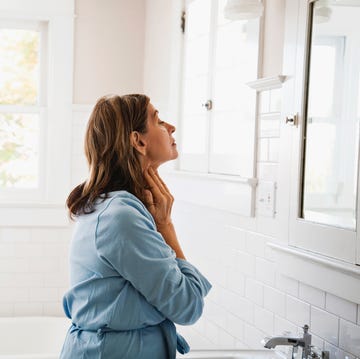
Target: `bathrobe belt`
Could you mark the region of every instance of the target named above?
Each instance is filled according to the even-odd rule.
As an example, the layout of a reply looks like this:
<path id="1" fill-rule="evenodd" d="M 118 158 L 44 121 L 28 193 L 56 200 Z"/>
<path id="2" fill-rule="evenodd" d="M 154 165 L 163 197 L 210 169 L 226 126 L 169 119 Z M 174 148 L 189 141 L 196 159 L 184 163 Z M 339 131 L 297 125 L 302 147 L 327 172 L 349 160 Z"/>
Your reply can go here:
<path id="1" fill-rule="evenodd" d="M 112 332 L 117 333 L 126 332 L 134 330 L 138 330 L 146 328 L 152 326 L 148 326 L 129 330 L 117 330 L 106 326 L 106 325 L 98 329 L 85 329 L 73 323 L 70 329 L 70 333 L 77 331 L 79 332 L 84 331 L 96 333 L 100 339 L 105 333 Z M 176 348 L 179 353 L 184 354 L 189 352 L 190 347 L 186 340 L 178 333 L 176 333 Z M 164 321 L 153 326 L 159 326 L 164 333 L 166 338 L 171 331 L 169 327 L 175 325 L 168 320 L 164 320 Z"/>

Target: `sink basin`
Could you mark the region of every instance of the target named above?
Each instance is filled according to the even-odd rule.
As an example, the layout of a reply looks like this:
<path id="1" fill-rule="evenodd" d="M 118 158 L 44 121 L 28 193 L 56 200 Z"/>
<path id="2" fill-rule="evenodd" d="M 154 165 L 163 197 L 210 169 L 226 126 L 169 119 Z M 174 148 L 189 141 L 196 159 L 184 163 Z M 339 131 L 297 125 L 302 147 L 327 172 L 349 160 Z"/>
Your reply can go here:
<path id="1" fill-rule="evenodd" d="M 271 350 L 191 350 L 189 353 L 184 355 L 178 354 L 176 358 L 178 359 L 182 358 L 187 359 L 284 359 L 285 357 L 284 355 L 278 352 Z"/>

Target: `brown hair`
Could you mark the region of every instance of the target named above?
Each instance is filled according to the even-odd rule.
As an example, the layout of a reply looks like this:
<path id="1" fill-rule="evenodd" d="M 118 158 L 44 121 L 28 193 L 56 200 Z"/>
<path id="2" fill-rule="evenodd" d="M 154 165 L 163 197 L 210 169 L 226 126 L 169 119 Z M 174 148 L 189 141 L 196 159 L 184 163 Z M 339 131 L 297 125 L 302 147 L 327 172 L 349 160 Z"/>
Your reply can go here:
<path id="1" fill-rule="evenodd" d="M 120 190 L 126 190 L 141 199 L 145 183 L 138 154 L 130 141 L 130 135 L 134 130 L 144 134 L 147 129 L 147 107 L 150 100 L 147 96 L 139 94 L 132 94 L 121 96 L 106 96 L 99 99 L 94 108 L 88 122 L 85 138 L 85 153 L 89 167 L 89 176 L 87 180 L 74 188 L 68 197 L 66 202 L 71 217 L 94 212 L 94 203 L 97 198 L 107 198 L 107 194 L 111 191 Z"/>

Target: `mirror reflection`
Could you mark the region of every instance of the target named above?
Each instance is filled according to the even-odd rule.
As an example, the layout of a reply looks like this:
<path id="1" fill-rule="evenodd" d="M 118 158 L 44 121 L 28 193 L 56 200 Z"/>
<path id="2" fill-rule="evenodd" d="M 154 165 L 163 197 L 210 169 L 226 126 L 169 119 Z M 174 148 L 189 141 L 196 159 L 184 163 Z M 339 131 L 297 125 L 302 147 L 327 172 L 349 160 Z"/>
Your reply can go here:
<path id="1" fill-rule="evenodd" d="M 343 228 L 356 229 L 356 201 L 360 110 L 360 84 L 359 80 L 360 58 L 360 33 L 357 28 L 360 15 L 360 1 L 343 1 L 317 1 L 313 3 L 311 34 L 309 44 L 308 81 L 305 116 L 304 151 L 304 167 L 302 209 L 302 217 L 307 220 Z"/>

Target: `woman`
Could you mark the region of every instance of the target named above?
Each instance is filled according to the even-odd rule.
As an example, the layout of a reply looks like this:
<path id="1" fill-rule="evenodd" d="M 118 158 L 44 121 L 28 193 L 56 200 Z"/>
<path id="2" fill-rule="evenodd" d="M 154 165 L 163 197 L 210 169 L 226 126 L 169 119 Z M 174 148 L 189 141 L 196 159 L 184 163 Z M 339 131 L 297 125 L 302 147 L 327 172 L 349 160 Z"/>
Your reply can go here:
<path id="1" fill-rule="evenodd" d="M 177 349 L 183 353 L 189 350 L 186 341 L 176 333 L 174 323 L 185 325 L 194 323 L 201 315 L 204 303 L 203 298 L 212 287 L 202 274 L 186 260 L 171 220 L 172 196 L 156 170 L 164 162 L 175 159 L 178 155 L 175 142 L 172 135 L 176 128 L 160 119 L 157 111 L 145 95 L 126 95 L 101 98 L 95 106 L 88 123 L 85 140 L 85 151 L 89 166 L 89 178 L 73 190 L 68 197 L 67 204 L 72 218 L 76 217 L 76 226 L 70 249 L 70 266 L 71 288 L 65 295 L 63 301 L 65 313 L 72 321 L 61 354 L 62 359 L 98 358 L 113 359 L 166 359 L 175 358 Z"/>

